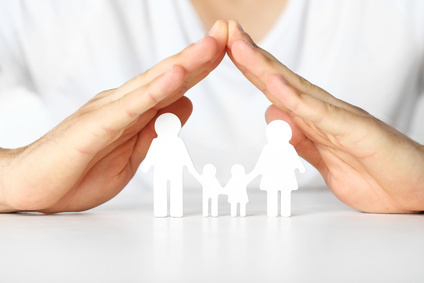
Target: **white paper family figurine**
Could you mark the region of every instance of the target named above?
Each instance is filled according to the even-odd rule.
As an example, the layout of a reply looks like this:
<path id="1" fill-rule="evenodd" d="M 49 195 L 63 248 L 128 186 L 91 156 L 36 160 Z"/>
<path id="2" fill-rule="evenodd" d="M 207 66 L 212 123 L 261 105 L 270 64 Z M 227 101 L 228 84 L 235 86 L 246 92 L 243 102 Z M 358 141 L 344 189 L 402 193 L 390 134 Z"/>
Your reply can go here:
<path id="1" fill-rule="evenodd" d="M 249 183 L 259 175 L 261 175 L 260 189 L 267 192 L 267 216 L 272 217 L 278 216 L 278 193 L 281 193 L 281 216 L 286 217 L 291 216 L 291 191 L 298 189 L 295 171 L 296 169 L 303 173 L 305 169 L 293 146 L 289 143 L 292 133 L 290 126 L 282 120 L 276 120 L 269 123 L 266 129 L 266 135 L 268 142 L 264 147 L 252 172 L 246 174 L 244 166 L 237 164 L 231 168 L 231 178 L 224 188 L 216 177 L 216 167 L 210 163 L 205 165 L 201 175 L 196 171 L 187 149 L 182 139 L 178 135 L 181 129 L 181 123 L 178 117 L 171 113 L 165 113 L 158 117 L 155 123 L 155 130 L 158 136 L 153 140 L 145 159 L 142 164 L 141 171 L 147 172 L 151 167 L 155 167 L 154 172 L 153 196 L 154 200 L 154 217 L 168 217 L 168 202 L 167 195 L 169 183 L 169 204 L 171 217 L 183 217 L 183 171 L 185 167 L 199 182 L 202 186 L 203 192 L 203 216 L 209 216 L 209 210 L 211 216 L 218 217 L 218 196 L 227 194 L 231 209 L 231 216 L 237 216 L 237 207 L 241 217 L 246 216 L 246 207 L 248 200 L 247 187 Z M 209 209 L 209 201 L 212 207 Z"/>
<path id="2" fill-rule="evenodd" d="M 181 123 L 178 117 L 171 113 L 165 113 L 157 118 L 155 125 L 155 130 L 158 136 L 153 140 L 145 159 L 142 164 L 141 171 L 146 172 L 153 166 L 155 167 L 154 172 L 154 191 L 153 195 L 154 201 L 154 215 L 157 217 L 166 217 L 168 214 L 167 209 L 168 205 L 167 194 L 169 182 L 170 200 L 170 216 L 175 217 L 183 217 L 183 170 L 186 166 L 191 174 L 197 174 L 188 152 L 182 139 L 178 135 L 181 129 Z"/>
<path id="3" fill-rule="evenodd" d="M 203 171 L 202 175 L 199 174 L 195 175 L 198 181 L 202 184 L 203 190 L 202 202 L 203 214 L 205 217 L 209 216 L 209 202 L 211 203 L 210 214 L 215 217 L 218 216 L 218 198 L 220 194 L 223 194 L 223 189 L 221 184 L 216 177 L 216 167 L 211 164 L 207 164 L 203 167 Z"/>
<path id="4" fill-rule="evenodd" d="M 267 191 L 267 215 L 275 218 L 278 214 L 278 191 L 281 195 L 281 216 L 286 217 L 291 216 L 291 191 L 299 189 L 298 188 L 295 172 L 297 168 L 301 173 L 305 173 L 305 169 L 295 149 L 289 142 L 292 136 L 292 132 L 289 124 L 281 120 L 274 120 L 268 124 L 266 131 L 266 135 L 268 143 L 263 149 L 261 153 L 258 161 L 252 173 L 255 175 L 263 175 L 260 184 L 260 189 Z"/>

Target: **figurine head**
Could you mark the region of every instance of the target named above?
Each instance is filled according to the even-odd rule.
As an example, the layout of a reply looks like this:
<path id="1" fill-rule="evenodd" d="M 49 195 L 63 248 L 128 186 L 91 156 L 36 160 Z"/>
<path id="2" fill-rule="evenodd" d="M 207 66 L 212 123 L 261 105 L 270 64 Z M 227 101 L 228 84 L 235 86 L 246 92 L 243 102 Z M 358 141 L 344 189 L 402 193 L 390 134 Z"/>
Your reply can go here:
<path id="1" fill-rule="evenodd" d="M 207 163 L 209 164 L 204 165 L 203 170 L 203 175 L 212 176 L 216 175 L 216 168 L 213 164 Z"/>
<path id="2" fill-rule="evenodd" d="M 275 120 L 271 122 L 267 125 L 266 132 L 266 136 L 269 143 L 279 143 L 283 142 L 285 143 L 289 142 L 292 136 L 292 132 L 291 128 L 287 122 L 280 120 Z"/>
<path id="3" fill-rule="evenodd" d="M 181 129 L 181 123 L 179 119 L 175 114 L 169 113 L 165 113 L 160 116 L 156 119 L 155 126 L 155 130 L 158 136 L 165 137 L 169 136 L 170 137 L 174 136 L 178 136 L 179 133 Z"/>

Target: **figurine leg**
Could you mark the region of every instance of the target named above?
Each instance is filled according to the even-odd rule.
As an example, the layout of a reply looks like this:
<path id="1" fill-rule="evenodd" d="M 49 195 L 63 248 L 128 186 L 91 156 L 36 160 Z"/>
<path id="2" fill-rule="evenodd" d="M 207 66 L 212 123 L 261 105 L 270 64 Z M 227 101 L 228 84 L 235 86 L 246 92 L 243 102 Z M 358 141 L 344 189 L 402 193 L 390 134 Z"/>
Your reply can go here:
<path id="1" fill-rule="evenodd" d="M 246 215 L 246 203 L 240 203 L 240 215 L 241 217 L 245 217 Z"/>
<path id="2" fill-rule="evenodd" d="M 213 217 L 217 217 L 218 215 L 218 197 L 216 196 L 211 198 L 211 214 Z"/>
<path id="3" fill-rule="evenodd" d="M 170 216 L 173 217 L 182 217 L 183 215 L 183 195 L 182 180 L 182 176 L 179 176 L 173 180 L 171 180 L 170 187 Z"/>
<path id="4" fill-rule="evenodd" d="M 231 207 L 231 215 L 232 217 L 236 217 L 237 215 L 237 203 L 235 203 L 233 204 L 232 202 Z"/>
<path id="5" fill-rule="evenodd" d="M 167 181 L 160 178 L 155 178 L 154 183 L 153 201 L 154 205 L 154 216 L 157 217 L 166 217 L 167 215 Z"/>
<path id="6" fill-rule="evenodd" d="M 281 216 L 284 217 L 290 217 L 291 215 L 291 190 L 281 191 Z"/>
<path id="7" fill-rule="evenodd" d="M 277 217 L 278 215 L 278 191 L 268 191 L 267 194 L 267 216 L 270 217 Z"/>
<path id="8" fill-rule="evenodd" d="M 209 215 L 209 198 L 204 196 L 203 199 L 202 209 L 203 211 L 203 217 L 208 217 Z"/>

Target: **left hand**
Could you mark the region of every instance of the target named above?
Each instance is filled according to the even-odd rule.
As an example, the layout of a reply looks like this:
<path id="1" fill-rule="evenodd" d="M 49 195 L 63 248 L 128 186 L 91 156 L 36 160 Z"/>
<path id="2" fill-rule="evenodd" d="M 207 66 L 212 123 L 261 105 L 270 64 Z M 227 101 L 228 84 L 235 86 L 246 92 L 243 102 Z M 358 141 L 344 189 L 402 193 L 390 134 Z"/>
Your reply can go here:
<path id="1" fill-rule="evenodd" d="M 23 211 L 55 212 L 87 210 L 108 201 L 121 191 L 135 174 L 138 167 L 144 158 L 152 140 L 155 136 L 154 125 L 155 118 L 164 112 L 171 112 L 178 115 L 183 124 L 191 114 L 192 106 L 190 101 L 183 96 L 185 92 L 204 78 L 220 63 L 225 54 L 227 35 L 227 22 L 221 20 L 216 23 L 214 29 L 200 41 L 187 47 L 180 52 L 163 60 L 148 70 L 119 87 L 99 93 L 74 113 L 40 139 L 25 147 L 17 149 L 0 149 L 0 213 Z"/>
<path id="2" fill-rule="evenodd" d="M 354 208 L 364 212 L 385 213 L 408 213 L 424 211 L 424 147 L 361 109 L 338 99 L 291 71 L 270 54 L 256 45 L 247 33 L 243 31 L 237 22 L 229 21 L 227 51 L 231 59 L 249 81 L 262 91 L 273 104 L 266 113 L 267 121 L 282 119 L 289 123 L 293 131 L 292 143 L 300 155 L 318 169 L 330 189 L 341 201 Z"/>

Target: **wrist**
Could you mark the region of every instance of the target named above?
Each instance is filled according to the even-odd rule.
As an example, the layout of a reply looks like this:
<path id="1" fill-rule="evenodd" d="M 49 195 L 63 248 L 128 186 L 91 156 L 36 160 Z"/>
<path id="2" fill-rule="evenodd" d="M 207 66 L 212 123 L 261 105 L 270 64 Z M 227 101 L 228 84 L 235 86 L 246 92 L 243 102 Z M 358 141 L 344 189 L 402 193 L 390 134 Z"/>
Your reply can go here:
<path id="1" fill-rule="evenodd" d="M 10 189 L 7 184 L 8 177 L 10 173 L 10 170 L 13 157 L 18 155 L 21 149 L 6 149 L 0 148 L 0 213 L 14 212 L 17 210 L 10 206 L 7 200 L 7 190 Z"/>

